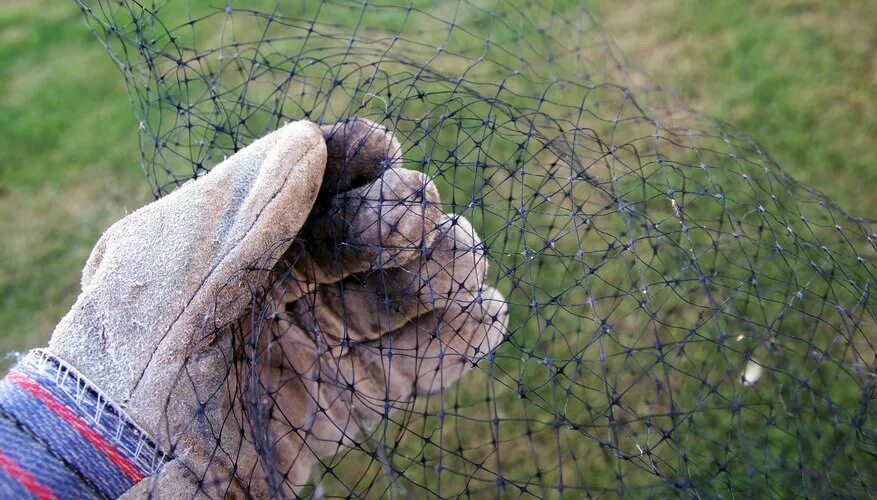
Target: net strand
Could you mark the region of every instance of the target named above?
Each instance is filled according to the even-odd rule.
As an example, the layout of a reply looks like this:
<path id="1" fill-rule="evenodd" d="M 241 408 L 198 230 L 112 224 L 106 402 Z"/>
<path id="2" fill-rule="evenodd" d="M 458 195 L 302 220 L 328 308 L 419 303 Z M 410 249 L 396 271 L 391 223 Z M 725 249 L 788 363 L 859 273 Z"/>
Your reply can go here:
<path id="1" fill-rule="evenodd" d="M 644 496 L 870 496 L 877 486 L 877 433 L 874 422 L 877 304 L 874 300 L 876 236 L 871 222 L 848 214 L 813 189 L 794 181 L 753 139 L 729 125 L 688 108 L 629 65 L 588 10 L 563 2 L 350 2 L 327 0 L 290 5 L 272 1 L 185 2 L 77 0 L 88 25 L 122 71 L 139 125 L 142 166 L 157 198 L 170 192 L 286 122 L 307 119 L 323 125 L 367 118 L 393 131 L 401 146 L 401 166 L 424 173 L 440 192 L 442 212 L 465 217 L 480 237 L 475 247 L 490 264 L 482 283 L 503 293 L 510 317 L 501 346 L 486 349 L 462 379 L 431 395 L 361 388 L 366 379 L 383 378 L 389 387 L 418 348 L 354 339 L 351 313 L 342 310 L 342 332 L 325 330 L 317 306 L 336 290 L 328 287 L 296 302 L 292 322 L 328 351 L 331 333 L 369 363 L 365 379 L 331 356 L 318 355 L 316 374 L 285 373 L 278 379 L 265 379 L 277 317 L 289 317 L 256 289 L 248 327 L 234 336 L 239 359 L 227 361 L 228 394 L 198 394 L 199 401 L 230 397 L 243 409 L 215 431 L 216 459 L 232 463 L 236 481 L 250 486 L 257 466 L 265 471 L 272 494 L 324 497 L 435 496 L 563 498 L 614 494 Z M 374 317 L 397 321 L 414 296 L 445 300 L 428 276 L 399 289 L 400 278 L 379 264 L 337 286 L 342 305 L 373 289 Z M 331 437 L 316 436 L 286 411 L 280 395 L 297 383 L 306 388 L 313 421 L 331 420 Z M 292 476 L 293 458 L 278 455 L 279 434 L 297 434 L 318 459 L 303 486 Z M 237 468 L 241 450 L 225 449 L 222 433 L 238 431 L 258 449 L 259 463 Z M 428 328 L 433 338 L 460 319 L 444 304 Z M 410 362 L 416 379 L 433 368 L 428 355 Z M 442 341 L 436 357 L 462 355 L 460 349 Z M 289 289 L 298 275 L 276 277 Z M 339 238 L 329 253 L 346 252 Z M 434 376 L 450 376 L 441 363 Z"/>

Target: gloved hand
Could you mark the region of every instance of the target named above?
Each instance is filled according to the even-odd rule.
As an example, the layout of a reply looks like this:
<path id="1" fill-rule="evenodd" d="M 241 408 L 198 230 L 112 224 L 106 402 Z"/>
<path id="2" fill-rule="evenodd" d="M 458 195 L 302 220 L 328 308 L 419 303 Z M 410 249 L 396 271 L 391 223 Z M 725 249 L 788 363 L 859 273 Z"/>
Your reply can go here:
<path id="1" fill-rule="evenodd" d="M 364 210 L 360 200 L 377 200 L 379 191 L 385 192 L 382 199 L 413 200 L 424 181 L 419 173 L 394 168 L 369 185 L 336 198 L 334 203 L 343 215 L 338 221 L 353 221 L 336 232 L 345 241 L 353 241 L 369 227 L 386 224 L 382 231 L 376 229 L 372 237 L 390 251 L 386 254 L 350 252 L 347 270 L 362 270 L 334 283 L 322 283 L 311 291 L 300 285 L 320 282 L 314 277 L 333 275 L 306 245 L 293 244 L 295 262 L 292 275 L 275 299 L 273 323 L 261 335 L 268 361 L 259 379 L 265 390 L 262 407 L 269 411 L 264 420 L 270 423 L 263 439 L 269 444 L 273 479 L 272 492 L 288 496 L 306 483 L 312 466 L 319 458 L 334 456 L 342 443 L 361 442 L 394 409 L 406 407 L 415 396 L 442 392 L 501 342 L 507 325 L 507 310 L 501 293 L 482 284 L 488 266 L 478 237 L 466 218 L 427 211 L 427 218 L 410 211 L 398 219 L 396 236 L 390 236 L 388 219 L 377 203 Z M 410 244 L 422 238 L 426 243 L 423 253 Z"/>
<path id="2" fill-rule="evenodd" d="M 423 174 L 400 168 L 399 145 L 390 132 L 365 120 L 323 128 L 304 121 L 287 125 L 238 152 L 209 173 L 116 223 L 101 237 L 83 272 L 81 295 L 54 332 L 47 350 L 79 371 L 122 408 L 174 458 L 160 473 L 139 483 L 129 493 L 189 496 L 197 492 L 220 495 L 239 490 L 256 496 L 292 493 L 306 481 L 312 464 L 372 427 L 396 405 L 446 387 L 502 340 L 507 312 L 500 293 L 482 287 L 487 264 L 477 236 L 463 217 L 442 215 L 436 190 Z M 243 382 L 233 375 L 243 356 L 256 357 L 257 382 Z M 261 416 L 241 406 L 239 399 L 256 393 L 269 413 Z M 262 305 L 267 303 L 276 309 L 266 322 Z M 256 339 L 250 354 L 241 339 Z"/>

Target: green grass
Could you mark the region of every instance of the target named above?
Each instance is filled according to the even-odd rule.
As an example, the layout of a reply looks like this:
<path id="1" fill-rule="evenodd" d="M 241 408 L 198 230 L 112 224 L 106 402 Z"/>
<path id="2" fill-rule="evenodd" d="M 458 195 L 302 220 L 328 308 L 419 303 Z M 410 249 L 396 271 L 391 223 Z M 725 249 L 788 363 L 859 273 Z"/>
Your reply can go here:
<path id="1" fill-rule="evenodd" d="M 0 6 L 0 127 L 0 279 L 0 351 L 5 353 L 44 345 L 57 319 L 70 307 L 78 292 L 79 273 L 96 239 L 107 226 L 147 200 L 149 191 L 139 167 L 136 125 L 119 72 L 84 25 L 73 3 L 12 1 Z"/>
<path id="2" fill-rule="evenodd" d="M 535 463 L 549 466 L 541 479 L 547 482 L 587 473 L 591 484 L 610 485 L 616 472 L 635 482 L 642 472 L 594 444 L 607 436 L 604 409 L 612 398 L 592 345 L 586 352 L 584 367 L 559 367 L 541 360 L 569 357 L 592 337 L 594 324 L 567 313 L 593 296 L 602 312 L 614 307 L 623 345 L 605 345 L 611 359 L 605 364 L 624 400 L 616 409 L 618 419 L 660 412 L 667 396 L 637 374 L 656 376 L 655 337 L 666 345 L 685 344 L 686 352 L 672 352 L 677 372 L 663 375 L 692 392 L 674 396 L 681 409 L 706 401 L 720 406 L 671 424 L 694 428 L 682 437 L 693 463 L 665 446 L 654 451 L 696 479 L 714 474 L 717 460 L 741 477 L 744 461 L 768 470 L 777 457 L 795 456 L 794 446 L 809 446 L 804 462 L 832 471 L 848 465 L 841 460 L 825 465 L 835 435 L 788 436 L 797 424 L 775 407 L 764 409 L 779 422 L 763 430 L 764 414 L 751 413 L 750 404 L 794 404 L 801 379 L 847 405 L 858 396 L 856 384 L 837 388 L 844 375 L 800 361 L 777 360 L 759 348 L 765 325 L 778 316 L 792 290 L 787 283 L 770 283 L 771 276 L 791 273 L 815 280 L 807 309 L 817 308 L 829 288 L 811 274 L 807 259 L 760 259 L 760 287 L 746 283 L 734 307 L 751 318 L 730 326 L 752 328 L 756 336 L 728 345 L 709 337 L 680 340 L 697 320 L 698 309 L 679 302 L 668 287 L 651 298 L 659 316 L 679 326 L 652 331 L 633 295 L 642 276 L 630 275 L 636 264 L 622 255 L 612 259 L 596 252 L 560 271 L 577 248 L 601 249 L 606 245 L 593 231 L 563 235 L 560 217 L 534 215 L 513 221 L 532 232 L 493 242 L 496 255 L 507 252 L 526 283 L 513 294 L 513 322 L 520 351 L 506 348 L 494 379 L 476 372 L 444 398 L 479 423 L 454 421 L 463 431 L 443 444 L 465 446 L 469 460 L 477 455 L 511 474 L 525 476 Z M 137 127 L 118 72 L 81 22 L 73 5 L 19 3 L 0 6 L 0 37 L 5 65 L 0 71 L 0 148 L 4 151 L 0 203 L 2 249 L 0 326 L 5 330 L 0 351 L 39 346 L 76 295 L 79 270 L 101 230 L 149 197 L 138 163 Z M 865 26 L 874 9 L 865 3 L 848 5 L 844 15 L 831 5 L 757 2 L 746 10 L 731 2 L 701 3 L 665 0 L 657 2 L 592 2 L 634 66 L 647 70 L 659 84 L 677 88 L 683 101 L 746 129 L 793 175 L 813 183 L 849 210 L 868 215 L 877 185 L 874 104 L 873 36 Z M 745 351 L 767 362 L 786 363 L 763 393 L 739 391 L 733 383 L 723 384 L 715 397 L 704 394 L 697 378 L 738 373 Z M 650 214 L 666 214 L 661 230 L 678 236 L 680 244 L 707 248 L 711 235 L 703 230 L 682 234 L 662 188 L 657 184 L 631 196 L 649 200 Z M 776 243 L 795 249 L 794 238 L 755 230 L 761 219 L 742 204 L 735 208 L 753 239 L 743 243 L 749 256 Z M 720 273 L 711 286 L 728 288 L 747 280 L 747 270 L 729 266 L 730 256 L 706 253 L 700 257 L 707 274 Z M 396 467 L 412 467 L 409 478 L 435 478 L 429 467 L 417 468 L 418 453 L 435 453 L 410 435 L 395 448 Z M 528 317 L 529 300 L 548 301 L 587 271 L 583 263 L 600 264 L 586 294 L 582 288 L 563 295 L 564 310 L 554 304 Z M 464 169 L 456 169 L 442 187 L 445 200 L 466 201 L 479 180 Z M 663 239 L 663 247 L 637 249 L 640 258 L 654 258 L 661 270 L 685 268 L 687 259 Z M 454 127 L 447 125 L 409 156 L 448 156 L 447 144 L 459 145 Z M 759 170 L 718 156 L 711 161 L 718 185 L 741 186 L 739 174 Z M 536 209 L 553 189 L 538 171 L 519 178 L 534 194 L 514 201 Z M 711 197 L 694 195 L 685 202 L 690 215 L 715 220 L 721 206 Z M 618 238 L 640 231 L 633 219 L 619 216 L 593 224 Z M 508 129 L 506 140 L 495 139 L 490 150 L 513 166 L 520 136 Z M 490 443 L 494 411 L 504 417 L 530 416 L 532 421 L 505 420 L 496 427 L 509 437 L 532 431 L 539 437 Z M 729 456 L 722 447 L 736 439 L 771 450 L 760 457 Z M 601 458 L 564 464 L 563 470 L 552 470 L 555 434 L 561 436 L 566 455 Z M 687 297 L 703 298 L 697 274 L 689 268 L 677 290 Z M 510 389 L 497 397 L 498 411 L 484 395 L 484 387 L 519 384 L 518 397 Z M 836 409 L 817 399 L 801 402 L 822 422 Z M 804 315 L 789 312 L 782 324 L 784 332 L 804 331 Z M 554 429 L 552 418 L 594 423 L 594 429 Z M 485 218 L 481 227 L 503 229 L 502 195 L 493 198 L 499 217 Z M 699 335 L 723 331 L 730 318 L 712 319 Z M 624 428 L 640 439 L 653 431 L 641 422 L 631 422 Z M 462 463 L 447 465 L 492 482 L 490 474 Z M 531 266 L 519 256 L 524 245 L 543 253 Z M 345 22 L 346 11 L 327 4 L 323 16 Z M 481 40 L 457 36 L 451 48 L 478 46 Z M 481 104 L 468 108 L 470 132 L 476 129 Z M 439 114 L 452 113 L 457 102 L 444 103 L 434 95 Z M 683 194 L 680 177 L 671 173 L 663 182 Z M 495 40 L 513 43 L 515 32 L 498 29 Z M 614 444 L 634 454 L 636 442 L 623 437 Z M 701 179 L 700 169 L 681 165 L 688 179 Z M 428 104 L 412 102 L 406 112 L 416 117 Z M 787 340 L 788 356 L 810 346 Z M 551 251 L 540 247 L 548 235 L 560 234 Z M 598 99 L 618 100 L 620 92 L 602 89 Z M 398 15 L 383 21 L 388 29 L 407 21 Z M 456 70 L 454 57 L 444 56 L 437 65 Z M 733 416 L 726 408 L 731 400 L 747 409 Z M 765 194 L 740 191 L 739 203 Z M 648 424 L 670 425 L 672 417 L 657 417 Z M 449 489 L 465 479 L 442 476 Z M 536 442 L 529 455 L 513 447 Z M 539 402 L 557 413 L 533 412 Z M 643 185 L 633 176 L 615 184 Z M 259 28 L 237 24 L 240 34 Z M 781 493 L 792 486 L 780 483 L 773 485 Z M 615 301 L 615 287 L 628 294 Z M 714 434 L 710 429 L 729 430 L 728 436 Z M 626 353 L 626 346 L 642 348 L 642 352 Z M 618 156 L 630 159 L 632 151 L 619 151 Z M 746 300 L 761 293 L 761 303 Z M 836 322 L 831 310 L 822 317 Z"/>
<path id="3" fill-rule="evenodd" d="M 877 17 L 877 3 L 869 0 L 852 0 L 828 3 L 818 0 L 701 1 L 693 0 L 623 0 L 619 2 L 589 1 L 633 66 L 648 72 L 656 83 L 677 91 L 682 102 L 737 126 L 759 141 L 766 150 L 797 179 L 817 187 L 851 213 L 874 218 L 877 180 L 877 75 L 877 33 L 873 22 Z"/>

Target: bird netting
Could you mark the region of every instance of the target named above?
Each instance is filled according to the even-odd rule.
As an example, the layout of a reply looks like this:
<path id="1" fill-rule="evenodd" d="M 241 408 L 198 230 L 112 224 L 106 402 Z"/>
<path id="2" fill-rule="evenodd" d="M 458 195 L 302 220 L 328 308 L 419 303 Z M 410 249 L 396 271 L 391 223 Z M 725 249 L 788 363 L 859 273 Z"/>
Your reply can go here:
<path id="1" fill-rule="evenodd" d="M 339 497 L 515 497 L 574 498 L 586 496 L 871 496 L 877 487 L 875 232 L 869 221 L 847 214 L 816 191 L 791 179 L 750 136 L 682 105 L 628 65 L 595 19 L 575 2 L 481 1 L 223 1 L 78 0 L 86 21 L 121 69 L 140 125 L 142 167 L 159 198 L 285 123 L 305 119 L 321 124 L 327 137 L 343 138 L 329 156 L 343 172 L 359 161 L 373 178 L 326 177 L 318 207 L 331 222 L 313 222 L 299 234 L 268 286 L 253 290 L 251 312 L 225 333 L 232 343 L 217 390 L 195 391 L 201 404 L 225 407 L 226 421 L 209 429 L 216 441 L 202 465 L 187 465 L 203 492 L 217 496 L 239 490 L 256 495 Z M 396 225 L 415 224 L 419 238 L 372 238 L 344 197 L 356 190 L 362 206 L 378 207 L 377 232 L 406 233 Z M 351 253 L 366 263 L 330 286 L 307 276 L 319 263 L 346 259 Z M 384 184 L 413 170 L 406 192 L 388 207 Z M 356 156 L 376 136 L 383 150 L 377 157 Z"/>

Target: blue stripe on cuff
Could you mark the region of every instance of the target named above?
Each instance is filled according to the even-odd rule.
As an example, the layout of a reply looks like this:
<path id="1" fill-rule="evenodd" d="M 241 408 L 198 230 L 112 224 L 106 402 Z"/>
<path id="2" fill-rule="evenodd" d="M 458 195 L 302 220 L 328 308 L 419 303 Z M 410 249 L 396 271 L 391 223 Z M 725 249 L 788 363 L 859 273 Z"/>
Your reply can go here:
<path id="1" fill-rule="evenodd" d="M 32 433 L 38 436 L 43 440 L 53 444 L 58 453 L 68 462 L 74 464 L 90 480 L 111 497 L 116 497 L 135 484 L 126 476 L 85 438 L 54 412 L 47 408 L 44 404 L 29 393 L 7 380 L 2 380 L 0 384 L 0 407 L 13 417 Z M 37 448 L 31 440 L 31 447 Z M 2 447 L 7 450 L 5 442 Z M 36 474 L 42 479 L 42 474 Z"/>
<path id="2" fill-rule="evenodd" d="M 138 478 L 152 475 L 170 459 L 127 415 L 71 367 L 44 351 L 37 350 L 30 353 L 12 369 L 19 374 L 0 381 L 0 451 L 52 490 L 61 498 L 84 498 L 117 497 L 132 487 Z M 14 478 L 0 470 L 0 498 L 19 497 L 14 491 L 31 496 Z"/>
<path id="3" fill-rule="evenodd" d="M 48 391 L 60 402 L 70 408 L 108 441 L 145 476 L 153 475 L 169 458 L 157 446 L 147 433 L 141 429 L 126 415 L 72 368 L 42 350 L 35 350 L 12 369 L 25 374 Z"/>
<path id="4" fill-rule="evenodd" d="M 33 498 L 29 491 L 16 479 L 12 477 L 1 468 L 0 469 L 0 498 L 7 499 L 20 499 Z M 0 436 L 4 436 L 4 423 L 0 420 Z"/>
<path id="5" fill-rule="evenodd" d="M 0 438 L 3 444 L 3 453 L 10 459 L 14 460 L 20 468 L 37 478 L 39 482 L 53 491 L 58 498 L 96 498 L 95 491 L 87 487 L 76 474 L 65 462 L 52 455 L 47 448 L 35 443 L 31 436 L 21 430 L 10 420 L 3 418 L 0 422 Z"/>

